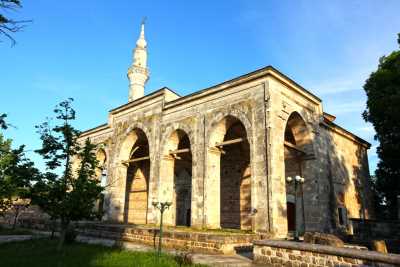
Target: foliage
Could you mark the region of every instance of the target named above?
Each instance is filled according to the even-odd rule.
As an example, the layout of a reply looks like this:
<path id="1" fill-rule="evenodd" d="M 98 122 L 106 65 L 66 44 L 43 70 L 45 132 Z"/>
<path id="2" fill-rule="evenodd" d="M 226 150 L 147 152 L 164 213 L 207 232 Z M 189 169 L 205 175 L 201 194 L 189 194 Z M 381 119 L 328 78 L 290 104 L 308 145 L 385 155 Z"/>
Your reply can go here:
<path id="1" fill-rule="evenodd" d="M 8 116 L 5 114 L 1 114 L 0 117 L 0 129 L 3 129 L 4 130 L 8 128 L 8 126 L 5 120 L 5 118 Z"/>
<path id="2" fill-rule="evenodd" d="M 150 267 L 176 267 L 180 266 L 174 259 L 172 255 L 163 255 L 158 261 L 155 257 L 155 254 L 151 252 L 137 252 L 124 250 L 96 245 L 92 245 L 77 243 L 66 245 L 62 252 L 58 252 L 54 250 L 55 241 L 44 239 L 34 240 L 4 244 L 0 244 L 0 250 L 1 266 L 23 267 L 27 266 L 34 267 L 52 266 L 69 267 L 121 267 L 131 266 Z M 201 266 L 199 265 L 187 265 L 183 264 L 182 266 L 188 267 Z"/>
<path id="3" fill-rule="evenodd" d="M 380 59 L 378 69 L 370 75 L 364 86 L 364 89 L 368 97 L 367 104 L 367 108 L 363 114 L 365 120 L 372 123 L 375 129 L 376 133 L 375 139 L 379 140 L 380 144 L 376 150 L 380 160 L 377 167 L 376 174 L 376 179 L 374 183 L 374 189 L 377 193 L 378 199 L 379 212 L 384 211 L 387 216 L 395 218 L 398 209 L 397 204 L 397 196 L 400 195 L 400 90 L 400 50 L 391 53 L 391 54 Z M 400 46 L 400 33 L 398 41 Z"/>
<path id="4" fill-rule="evenodd" d="M 95 202 L 99 197 L 103 190 L 95 176 L 95 172 L 98 163 L 94 151 L 96 147 L 87 139 L 82 146 L 78 141 L 79 131 L 74 128 L 71 123 L 75 118 L 75 112 L 71 105 L 73 99 L 69 99 L 58 104 L 54 110 L 58 124 L 52 128 L 49 121 L 47 121 L 37 127 L 42 143 L 42 148 L 35 151 L 43 157 L 46 163 L 47 170 L 35 184 L 32 188 L 31 195 L 32 203 L 39 205 L 44 211 L 50 215 L 52 219 L 59 219 L 61 223 L 61 230 L 59 248 L 60 250 L 63 245 L 67 231 L 70 225 L 71 221 L 86 219 L 93 219 L 98 215 L 94 208 Z M 72 160 L 79 161 L 79 166 L 76 171 L 72 169 Z"/>
<path id="5" fill-rule="evenodd" d="M 12 148 L 12 139 L 5 139 L 2 133 L 0 133 L 0 215 L 4 215 L 5 212 L 14 208 L 15 214 L 14 226 L 15 226 L 16 220 L 22 208 L 26 207 L 28 203 L 21 200 L 27 197 L 31 180 L 38 176 L 39 172 L 34 166 L 33 162 L 26 158 L 23 145 L 15 149 Z M 3 130 L 8 126 L 4 120 L 5 116 L 0 116 Z"/>
<path id="6" fill-rule="evenodd" d="M 8 14 L 10 10 L 15 11 L 23 7 L 20 0 L 0 0 L 0 35 L 4 35 L 6 37 L 11 41 L 12 45 L 15 45 L 16 41 L 15 40 L 12 36 L 12 34 L 22 30 L 25 27 L 26 23 L 31 22 L 28 20 L 15 20 L 6 16 L 5 14 Z"/>

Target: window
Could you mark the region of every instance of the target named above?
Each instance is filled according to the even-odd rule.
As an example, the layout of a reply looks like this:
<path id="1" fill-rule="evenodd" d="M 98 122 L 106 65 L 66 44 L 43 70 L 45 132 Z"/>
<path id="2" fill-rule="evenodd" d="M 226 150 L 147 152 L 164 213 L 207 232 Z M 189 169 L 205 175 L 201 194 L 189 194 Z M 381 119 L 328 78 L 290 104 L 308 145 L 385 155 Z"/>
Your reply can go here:
<path id="1" fill-rule="evenodd" d="M 339 224 L 341 225 L 345 225 L 347 221 L 347 212 L 346 208 L 343 207 L 339 207 L 338 210 L 338 214 Z"/>

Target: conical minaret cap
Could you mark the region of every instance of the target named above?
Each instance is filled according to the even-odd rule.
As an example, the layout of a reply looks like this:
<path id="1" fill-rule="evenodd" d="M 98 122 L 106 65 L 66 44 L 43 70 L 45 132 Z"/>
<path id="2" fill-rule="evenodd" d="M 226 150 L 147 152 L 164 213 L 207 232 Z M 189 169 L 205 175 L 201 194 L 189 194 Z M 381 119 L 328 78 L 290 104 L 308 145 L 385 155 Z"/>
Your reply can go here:
<path id="1" fill-rule="evenodd" d="M 145 39 L 144 23 L 142 23 L 141 26 L 141 30 L 139 38 L 136 43 L 136 46 L 141 48 L 145 48 L 147 47 L 147 43 Z"/>

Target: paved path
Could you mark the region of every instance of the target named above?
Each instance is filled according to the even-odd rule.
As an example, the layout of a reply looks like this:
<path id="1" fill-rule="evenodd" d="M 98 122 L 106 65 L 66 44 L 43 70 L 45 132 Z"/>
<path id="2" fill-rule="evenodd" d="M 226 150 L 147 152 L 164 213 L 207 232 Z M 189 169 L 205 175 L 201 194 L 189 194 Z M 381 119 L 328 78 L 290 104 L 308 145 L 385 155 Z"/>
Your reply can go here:
<path id="1" fill-rule="evenodd" d="M 210 266 L 221 267 L 244 267 L 257 266 L 252 264 L 252 260 L 246 257 L 239 255 L 219 255 L 199 254 L 194 254 L 193 257 L 193 261 L 194 263 L 203 264 Z"/>

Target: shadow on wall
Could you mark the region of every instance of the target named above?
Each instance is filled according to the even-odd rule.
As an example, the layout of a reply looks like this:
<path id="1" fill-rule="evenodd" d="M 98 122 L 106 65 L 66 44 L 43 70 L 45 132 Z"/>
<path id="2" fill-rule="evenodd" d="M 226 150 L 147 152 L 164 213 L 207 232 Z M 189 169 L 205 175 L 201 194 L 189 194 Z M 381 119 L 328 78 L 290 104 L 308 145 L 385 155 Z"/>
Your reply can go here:
<path id="1" fill-rule="evenodd" d="M 346 137 L 346 133 L 331 122 L 326 120 L 319 125 L 319 132 L 312 135 L 301 115 L 295 112 L 290 115 L 286 125 L 284 142 L 286 193 L 287 205 L 282 213 L 287 217 L 289 231 L 298 231 L 302 234 L 306 231 L 321 231 L 342 234 L 351 233 L 349 218 L 368 218 L 372 215 L 369 209 L 371 197 L 367 154 L 364 146 Z M 294 181 L 296 176 L 304 177 L 304 183 Z"/>

